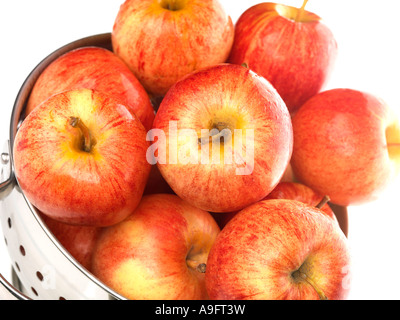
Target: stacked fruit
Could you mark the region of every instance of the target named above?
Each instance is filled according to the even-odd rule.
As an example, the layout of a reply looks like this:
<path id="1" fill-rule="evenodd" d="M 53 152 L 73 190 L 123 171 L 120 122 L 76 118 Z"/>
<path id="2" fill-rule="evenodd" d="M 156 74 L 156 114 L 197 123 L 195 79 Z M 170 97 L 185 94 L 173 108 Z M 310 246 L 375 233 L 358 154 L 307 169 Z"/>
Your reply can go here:
<path id="1" fill-rule="evenodd" d="M 341 206 L 363 203 L 376 198 L 398 171 L 400 159 L 400 126 L 384 102 L 367 93 L 349 89 L 322 90 L 333 68 L 337 47 L 334 37 L 318 16 L 305 10 L 306 0 L 300 9 L 278 4 L 261 3 L 244 11 L 235 26 L 217 0 L 127 0 L 122 4 L 112 31 L 112 51 L 96 47 L 83 47 L 67 53 L 50 64 L 35 83 L 26 108 L 26 116 L 16 135 L 14 149 L 15 172 L 21 189 L 65 248 L 86 268 L 107 285 L 129 299 L 344 299 L 348 293 L 350 256 L 347 240 L 328 202 Z"/>

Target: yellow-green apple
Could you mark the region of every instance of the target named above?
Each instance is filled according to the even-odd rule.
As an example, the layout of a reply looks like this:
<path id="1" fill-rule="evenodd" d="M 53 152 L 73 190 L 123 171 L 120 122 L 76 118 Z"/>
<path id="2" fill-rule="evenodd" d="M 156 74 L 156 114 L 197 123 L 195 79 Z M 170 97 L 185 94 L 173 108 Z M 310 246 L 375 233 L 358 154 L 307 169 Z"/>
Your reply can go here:
<path id="1" fill-rule="evenodd" d="M 154 142 L 151 146 L 149 154 L 155 158 L 161 173 L 176 194 L 193 205 L 209 212 L 225 212 L 236 211 L 263 198 L 278 184 L 286 169 L 292 153 L 293 134 L 290 115 L 282 99 L 267 80 L 245 67 L 232 64 L 220 64 L 193 72 L 176 83 L 165 96 L 155 117 L 153 128 L 149 133 L 149 139 Z"/>
<path id="2" fill-rule="evenodd" d="M 123 221 L 116 225 L 108 227 L 103 230 L 97 243 L 93 255 L 93 274 L 108 286 L 128 299 L 137 300 L 184 300 L 207 299 L 208 295 L 205 286 L 205 274 L 208 254 L 220 230 L 212 216 L 207 212 L 192 206 L 175 195 L 167 194 L 144 195 L 141 202 L 135 211 Z"/>
<path id="3" fill-rule="evenodd" d="M 198 69 L 227 61 L 232 46 L 234 35 L 234 27 L 231 19 L 225 12 L 218 0 L 127 0 L 121 6 L 114 24 L 112 34 L 112 43 L 114 52 L 124 60 L 147 90 L 153 96 L 164 96 L 168 89 L 183 76 Z"/>
<path id="4" fill-rule="evenodd" d="M 151 168 L 146 159 L 146 151 L 149 144 L 146 140 L 146 132 L 140 120 L 123 105 L 118 103 L 109 96 L 89 89 L 67 91 L 54 95 L 35 108 L 25 119 L 16 134 L 14 145 L 14 160 L 16 176 L 20 186 L 28 200 L 41 212 L 56 220 L 66 223 L 93 226 L 107 226 L 121 221 L 133 211 L 139 203 Z"/>
<path id="5" fill-rule="evenodd" d="M 330 29 L 326 26 L 318 15 L 305 10 L 306 0 L 301 8 L 297 8 L 275 3 L 261 3 L 248 8 L 239 18 L 235 27 L 235 39 L 228 62 L 240 64 L 246 63 L 251 69 L 271 82 L 282 97 L 291 113 L 295 112 L 304 102 L 322 90 L 327 82 L 334 66 L 337 54 L 337 43 Z"/>
<path id="6" fill-rule="evenodd" d="M 294 149 L 291 163 L 295 175 L 297 179 L 320 194 L 328 195 L 333 203 L 343 206 L 362 204 L 376 199 L 396 175 L 400 167 L 400 126 L 398 118 L 385 102 L 371 94 L 352 89 L 338 88 L 322 92 L 307 101 L 299 110 L 293 118 L 294 138 Z"/>
<path id="7" fill-rule="evenodd" d="M 146 91 L 125 63 L 117 56 L 112 52 L 106 49 L 98 47 L 82 47 L 66 53 L 55 60 L 42 72 L 35 84 L 30 95 L 25 113 L 29 114 L 35 107 L 54 94 L 69 90 L 84 89 L 91 89 L 108 94 L 125 106 L 137 116 L 148 131 L 151 128 L 155 113 L 149 97 Z"/>
<path id="8" fill-rule="evenodd" d="M 47 227 L 54 236 L 71 256 L 86 269 L 90 271 L 91 269 L 92 257 L 93 251 L 102 228 L 87 226 L 82 226 L 72 225 L 60 222 L 40 213 L 40 216 Z"/>
<path id="9" fill-rule="evenodd" d="M 295 200 L 279 199 L 261 201 L 242 210 L 221 230 L 209 254 L 207 265 L 206 280 L 206 285 L 210 298 L 216 300 L 224 299 L 247 300 L 303 300 L 322 299 L 337 300 L 346 298 L 351 284 L 350 267 L 350 254 L 347 239 L 335 221 L 319 209 Z"/>

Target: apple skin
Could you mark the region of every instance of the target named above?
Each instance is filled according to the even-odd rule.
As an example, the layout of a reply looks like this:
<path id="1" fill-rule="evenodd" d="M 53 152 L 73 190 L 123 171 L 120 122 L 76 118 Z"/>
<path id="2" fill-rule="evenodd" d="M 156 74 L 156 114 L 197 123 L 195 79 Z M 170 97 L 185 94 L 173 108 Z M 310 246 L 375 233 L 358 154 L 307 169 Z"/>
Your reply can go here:
<path id="1" fill-rule="evenodd" d="M 316 208 L 294 200 L 273 199 L 261 201 L 246 208 L 240 212 L 221 230 L 210 252 L 207 263 L 206 286 L 211 300 L 309 300 L 318 299 L 341 300 L 347 297 L 351 281 L 349 273 L 350 257 L 347 240 L 337 223 L 320 210 Z M 307 282 L 303 277 L 294 276 L 300 272 L 307 277 Z"/>
<path id="2" fill-rule="evenodd" d="M 240 16 L 235 26 L 235 39 L 228 62 L 239 64 L 246 63 L 248 67 L 271 82 L 282 97 L 291 113 L 295 112 L 303 103 L 323 89 L 331 74 L 337 57 L 337 43 L 332 33 L 319 16 L 307 11 L 303 11 L 303 16 L 300 22 L 296 22 L 295 18 L 299 9 L 274 3 L 260 3 L 249 8 Z"/>
<path id="3" fill-rule="evenodd" d="M 320 195 L 310 188 L 303 184 L 295 182 L 289 181 L 284 181 L 280 180 L 282 181 L 262 200 L 275 199 L 281 199 L 296 200 L 309 205 L 313 206 L 317 206 L 323 199 L 325 197 Z M 221 229 L 240 211 L 233 211 L 235 212 L 219 213 L 211 213 L 219 225 Z M 330 207 L 328 203 L 325 203 L 320 209 L 327 215 L 336 221 L 337 221 L 336 216 L 333 211 Z"/>
<path id="4" fill-rule="evenodd" d="M 164 96 L 170 87 L 183 76 L 198 69 L 227 61 L 232 46 L 234 35 L 234 27 L 231 19 L 225 12 L 219 1 L 215 0 L 127 0 L 121 6 L 115 21 L 112 33 L 113 51 L 124 60 L 147 90 L 153 96 Z M 180 9 L 175 11 L 166 9 L 169 2 L 172 6 L 174 1 Z"/>
<path id="5" fill-rule="evenodd" d="M 212 216 L 207 212 L 192 206 L 175 195 L 167 194 L 144 195 L 141 202 L 135 211 L 121 223 L 104 229 L 95 248 L 93 255 L 93 274 L 108 286 L 128 299 L 135 300 L 186 300 L 209 299 L 205 286 L 205 273 L 197 270 L 198 266 L 207 263 L 208 254 L 220 230 Z"/>
<path id="6" fill-rule="evenodd" d="M 273 199 L 287 199 L 296 200 L 315 207 L 319 205 L 322 200 L 323 200 L 324 196 L 319 194 L 307 186 L 303 184 L 295 182 L 280 182 L 274 189 L 264 200 Z M 328 201 L 320 208 L 326 215 L 337 221 L 336 217 L 333 211 L 330 207 Z"/>
<path id="7" fill-rule="evenodd" d="M 293 171 L 297 179 L 320 194 L 328 195 L 332 203 L 343 206 L 363 204 L 377 199 L 381 193 L 398 173 L 400 166 L 400 126 L 397 118 L 393 112 L 383 101 L 368 93 L 352 89 L 338 88 L 322 92 L 312 98 L 303 105 L 293 118 L 294 138 L 294 149 L 291 163 Z"/>
<path id="8" fill-rule="evenodd" d="M 47 227 L 51 231 L 54 236 L 60 243 L 70 254 L 73 257 L 85 268 L 89 271 L 91 271 L 92 257 L 93 252 L 101 231 L 101 228 L 88 226 L 79 226 L 63 223 L 50 218 L 40 212 L 40 216 Z"/>
<path id="9" fill-rule="evenodd" d="M 290 115 L 284 103 L 270 83 L 247 68 L 232 64 L 221 64 L 193 72 L 176 83 L 165 96 L 155 117 L 153 128 L 164 132 L 166 140 L 165 148 L 159 146 L 158 151 L 165 150 L 167 163 L 157 162 L 160 172 L 176 194 L 193 205 L 209 212 L 225 212 L 236 211 L 264 198 L 278 184 L 286 169 L 291 157 L 293 137 Z M 244 166 L 234 160 L 239 151 L 234 146 L 230 149 L 221 141 L 220 164 L 214 164 L 211 160 L 207 163 L 200 161 L 193 163 L 184 163 L 178 158 L 176 163 L 170 163 L 169 149 L 177 145 L 178 154 L 186 142 L 181 143 L 175 136 L 169 134 L 170 121 L 177 121 L 177 130 L 194 129 L 200 138 L 202 129 L 211 130 L 216 123 L 224 123 L 234 136 L 234 129 L 241 129 L 243 134 L 254 129 L 254 153 L 249 152 L 245 165 L 250 166 L 252 156 L 255 164 L 248 174 L 237 174 L 237 169 Z M 225 153 L 232 153 L 232 163 L 224 162 Z M 243 136 L 243 148 L 250 149 Z M 208 154 L 213 155 L 211 141 Z M 198 158 L 202 153 L 201 148 L 198 148 Z"/>
<path id="10" fill-rule="evenodd" d="M 281 182 L 296 182 L 296 178 L 293 173 L 293 170 L 290 163 L 289 163 L 280 181 Z"/>
<path id="11" fill-rule="evenodd" d="M 149 97 L 146 91 L 125 63 L 112 52 L 106 49 L 98 47 L 82 47 L 66 53 L 55 60 L 41 73 L 33 88 L 27 104 L 26 115 L 30 113 L 34 108 L 51 96 L 64 91 L 80 89 L 91 89 L 108 94 L 125 106 L 139 118 L 147 131 L 151 128 L 155 113 Z"/>
<path id="12" fill-rule="evenodd" d="M 56 94 L 38 106 L 25 118 L 16 134 L 13 152 L 16 178 L 27 199 L 41 212 L 56 220 L 66 223 L 99 227 L 114 224 L 122 220 L 132 212 L 139 203 L 151 168 L 146 159 L 146 151 L 149 145 L 146 139 L 146 132 L 140 120 L 125 107 L 106 95 L 89 89 L 81 89 Z M 82 131 L 70 124 L 70 116 L 80 118 L 89 130 L 93 144 L 90 152 L 82 151 L 83 139 Z"/>

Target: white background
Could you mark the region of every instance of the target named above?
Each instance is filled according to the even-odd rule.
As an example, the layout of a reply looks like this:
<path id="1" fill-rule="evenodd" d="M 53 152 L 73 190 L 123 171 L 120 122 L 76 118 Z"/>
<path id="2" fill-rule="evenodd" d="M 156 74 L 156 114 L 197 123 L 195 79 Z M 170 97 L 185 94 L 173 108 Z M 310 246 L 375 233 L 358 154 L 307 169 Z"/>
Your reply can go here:
<path id="1" fill-rule="evenodd" d="M 0 2 L 0 145 L 8 138 L 9 122 L 14 101 L 21 85 L 32 69 L 48 54 L 65 44 L 80 38 L 105 32 L 111 32 L 114 20 L 122 0 L 34 0 L 4 1 Z M 400 61 L 400 20 L 398 16 L 400 9 L 400 2 L 396 0 L 383 0 L 379 1 L 367 0 L 310 0 L 306 8 L 321 16 L 334 33 L 339 47 L 339 56 L 334 74 L 326 88 L 344 87 L 367 91 L 381 97 L 395 110 L 400 113 Z M 398 275 L 400 266 L 400 211 L 398 203 L 399 199 L 400 184 L 398 180 L 378 201 L 361 206 L 349 208 L 349 243 L 353 259 L 352 266 L 353 281 L 349 299 L 400 299 L 400 279 Z M 234 22 L 245 9 L 260 1 L 241 1 L 223 0 L 223 4 Z M 2 236 L 0 242 L 0 272 L 9 279 L 10 265 Z M 300 7 L 303 0 L 283 0 L 279 3 Z"/>

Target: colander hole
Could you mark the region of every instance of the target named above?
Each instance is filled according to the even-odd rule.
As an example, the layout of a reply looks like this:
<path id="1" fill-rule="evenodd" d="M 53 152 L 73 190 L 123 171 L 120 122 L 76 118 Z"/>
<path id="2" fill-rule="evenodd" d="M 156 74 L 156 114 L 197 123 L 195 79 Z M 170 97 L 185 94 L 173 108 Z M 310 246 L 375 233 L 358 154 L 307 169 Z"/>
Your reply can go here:
<path id="1" fill-rule="evenodd" d="M 6 246 L 8 246 L 7 238 L 5 236 L 4 239 Z"/>
<path id="2" fill-rule="evenodd" d="M 31 287 L 32 292 L 37 296 L 38 296 L 38 294 L 36 290 L 34 289 L 36 288 Z"/>
<path id="3" fill-rule="evenodd" d="M 11 230 L 12 224 L 11 218 L 8 218 L 8 225 Z"/>
<path id="4" fill-rule="evenodd" d="M 40 281 L 43 281 L 44 278 L 42 274 L 38 271 L 37 273 L 36 271 L 36 275 L 37 277 Z"/>
<path id="5" fill-rule="evenodd" d="M 61 296 L 60 295 L 59 300 L 66 300 L 66 298 L 65 298 Z"/>
<path id="6" fill-rule="evenodd" d="M 15 265 L 18 271 L 20 271 L 20 268 L 17 262 L 15 262 Z"/>
<path id="7" fill-rule="evenodd" d="M 20 253 L 24 256 L 26 255 L 26 253 L 25 249 L 21 244 L 19 248 L 20 249 Z"/>

